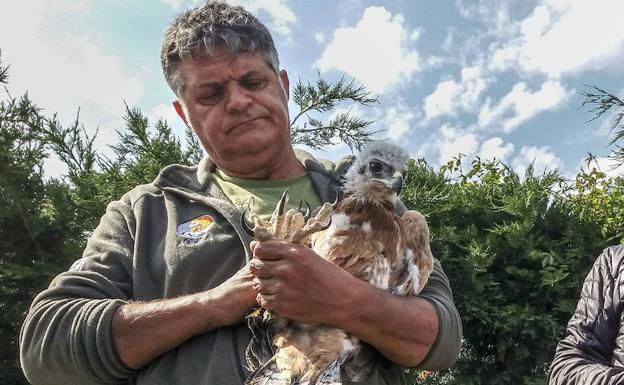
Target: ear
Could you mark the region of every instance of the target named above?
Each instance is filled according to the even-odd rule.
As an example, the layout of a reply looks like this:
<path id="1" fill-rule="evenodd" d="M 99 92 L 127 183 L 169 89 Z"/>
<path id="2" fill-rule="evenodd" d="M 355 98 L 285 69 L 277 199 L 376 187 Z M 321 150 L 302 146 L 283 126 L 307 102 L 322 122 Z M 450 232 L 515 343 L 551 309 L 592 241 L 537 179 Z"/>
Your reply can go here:
<path id="1" fill-rule="evenodd" d="M 179 117 L 183 120 L 186 125 L 188 126 L 188 122 L 187 120 L 181 104 L 178 99 L 172 102 L 174 103 L 173 104 L 174 108 Z"/>
<path id="2" fill-rule="evenodd" d="M 287 100 L 289 99 L 289 79 L 286 70 L 281 69 L 283 70 L 280 70 L 279 75 L 284 92 Z"/>

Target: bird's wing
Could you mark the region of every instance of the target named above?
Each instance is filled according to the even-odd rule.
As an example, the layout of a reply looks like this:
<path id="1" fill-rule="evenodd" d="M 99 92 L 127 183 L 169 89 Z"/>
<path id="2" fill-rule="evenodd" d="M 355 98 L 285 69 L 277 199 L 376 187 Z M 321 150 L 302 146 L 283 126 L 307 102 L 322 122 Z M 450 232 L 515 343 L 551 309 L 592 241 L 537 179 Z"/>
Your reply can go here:
<path id="1" fill-rule="evenodd" d="M 399 248 L 397 255 L 398 259 L 393 272 L 393 292 L 398 295 L 414 295 L 421 291 L 425 284 L 433 268 L 433 257 L 430 248 L 429 230 L 424 216 L 415 210 L 410 210 L 405 212 L 400 219 L 403 225 L 403 232 L 398 246 Z"/>

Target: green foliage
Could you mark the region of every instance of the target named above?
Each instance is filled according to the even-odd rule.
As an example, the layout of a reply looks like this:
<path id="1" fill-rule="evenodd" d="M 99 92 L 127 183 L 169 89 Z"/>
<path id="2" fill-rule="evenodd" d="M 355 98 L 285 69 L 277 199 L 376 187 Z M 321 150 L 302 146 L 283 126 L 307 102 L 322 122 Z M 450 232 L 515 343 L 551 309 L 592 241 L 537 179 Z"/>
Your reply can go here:
<path id="1" fill-rule="evenodd" d="M 609 143 L 615 146 L 611 154 L 611 158 L 615 160 L 619 165 L 624 164 L 624 148 L 618 144 L 624 139 L 624 124 L 621 123 L 624 118 L 624 99 L 616 96 L 594 85 L 588 86 L 586 91 L 580 91 L 579 94 L 585 98 L 582 107 L 587 107 L 594 116 L 587 121 L 590 122 L 598 119 L 611 110 L 615 110 L 614 116 L 610 124 L 610 129 L 614 136 Z"/>
<path id="2" fill-rule="evenodd" d="M 462 317 L 464 332 L 463 350 L 458 364 L 450 370 L 434 374 L 422 379 L 412 372 L 412 382 L 420 384 L 522 384 L 543 383 L 558 340 L 563 336 L 564 328 L 574 310 L 582 282 L 594 259 L 613 237 L 615 226 L 605 227 L 611 212 L 601 207 L 606 199 L 623 200 L 622 189 L 614 190 L 607 180 L 598 190 L 596 184 L 585 183 L 583 191 L 572 193 L 573 187 L 554 172 L 536 176 L 530 167 L 522 178 L 502 163 L 473 160 L 471 169 L 465 173 L 460 169 L 461 159 L 455 159 L 436 172 L 423 161 L 413 162 L 410 166 L 403 199 L 407 206 L 419 210 L 426 215 L 432 235 L 432 251 L 441 261 L 452 285 L 456 304 Z M 588 198 L 598 194 L 600 199 Z"/>
<path id="3" fill-rule="evenodd" d="M 609 242 L 618 243 L 624 242 L 624 179 L 621 177 L 609 177 L 603 172 L 596 167 L 592 167 L 591 171 L 583 170 L 577 174 L 574 188 L 569 196 L 570 201 L 574 204 L 575 212 L 579 217 L 589 220 L 593 220 L 600 224 L 602 235 L 608 238 Z M 588 165 L 591 166 L 591 159 Z"/>
<path id="4" fill-rule="evenodd" d="M 25 96 L 19 99 L 10 98 L 0 103 L 0 197 L 0 283 L 0 338 L 2 345 L 0 352 L 0 383 L 13 384 L 26 383 L 21 374 L 17 353 L 17 341 L 20 325 L 29 302 L 40 289 L 49 282 L 50 277 L 66 267 L 67 256 L 79 254 L 80 245 L 75 242 L 76 223 L 71 220 L 75 208 L 71 201 L 66 200 L 67 185 L 58 181 L 45 181 L 42 176 L 43 162 L 46 156 L 43 128 L 45 120 L 36 106 Z"/>
<path id="5" fill-rule="evenodd" d="M 202 155 L 196 140 L 184 148 L 164 121 L 158 121 L 155 133 L 150 129 L 147 121 L 137 109 L 126 109 L 126 129 L 120 132 L 120 142 L 115 147 L 115 156 L 111 159 L 100 156 L 93 147 L 94 137 L 88 137 L 78 119 L 68 127 L 62 126 L 54 115 L 48 119 L 27 95 L 18 99 L 10 98 L 0 103 L 0 338 L 2 344 L 0 351 L 0 383 L 27 384 L 21 373 L 18 356 L 18 334 L 28 306 L 36 294 L 44 288 L 53 276 L 66 269 L 80 255 L 88 236 L 97 224 L 107 204 L 138 184 L 152 181 L 160 169 L 171 163 L 195 164 Z M 43 162 L 52 154 L 56 155 L 68 168 L 67 176 L 60 179 L 43 178 Z"/>
<path id="6" fill-rule="evenodd" d="M 315 149 L 321 149 L 334 143 L 333 141 L 337 138 L 352 149 L 359 150 L 367 143 L 371 141 L 372 136 L 380 131 L 371 131 L 366 129 L 372 122 L 363 120 L 353 115 L 351 109 L 336 114 L 329 122 L 325 123 L 321 120 L 308 116 L 311 112 L 324 113 L 332 111 L 342 102 L 348 100 L 363 106 L 369 106 L 379 100 L 371 95 L 363 86 L 357 84 L 352 80 L 348 82 L 344 76 L 335 83 L 329 83 L 319 75 L 315 85 L 298 81 L 293 91 L 292 99 L 299 107 L 301 111 L 291 120 L 291 143 L 296 144 L 302 144 Z M 300 127 L 297 122 L 305 114 L 309 120 Z"/>

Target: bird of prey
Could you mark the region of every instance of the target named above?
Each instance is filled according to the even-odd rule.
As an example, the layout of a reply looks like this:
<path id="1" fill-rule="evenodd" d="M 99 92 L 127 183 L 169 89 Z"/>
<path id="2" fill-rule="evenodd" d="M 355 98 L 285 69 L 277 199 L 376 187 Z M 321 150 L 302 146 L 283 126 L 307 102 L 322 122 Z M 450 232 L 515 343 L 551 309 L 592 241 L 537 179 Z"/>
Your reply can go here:
<path id="1" fill-rule="evenodd" d="M 304 244 L 310 247 L 318 254 L 360 279 L 399 296 L 415 295 L 423 288 L 433 268 L 433 259 L 429 244 L 429 231 L 424 217 L 416 211 L 408 210 L 400 218 L 395 212 L 395 203 L 406 173 L 408 154 L 399 146 L 389 142 L 372 142 L 357 156 L 345 177 L 342 190 L 343 197 L 339 202 L 325 203 L 307 223 L 303 215 L 295 210 L 284 211 L 284 202 L 287 198 L 287 191 L 282 197 L 270 222 L 256 220 L 253 235 L 258 240 L 277 239 Z M 253 337 L 247 352 L 248 364 L 253 371 L 245 385 L 341 384 L 341 367 L 354 382 L 366 376 L 377 353 L 368 345 L 339 329 L 324 325 L 298 323 L 262 310 L 249 319 Z"/>

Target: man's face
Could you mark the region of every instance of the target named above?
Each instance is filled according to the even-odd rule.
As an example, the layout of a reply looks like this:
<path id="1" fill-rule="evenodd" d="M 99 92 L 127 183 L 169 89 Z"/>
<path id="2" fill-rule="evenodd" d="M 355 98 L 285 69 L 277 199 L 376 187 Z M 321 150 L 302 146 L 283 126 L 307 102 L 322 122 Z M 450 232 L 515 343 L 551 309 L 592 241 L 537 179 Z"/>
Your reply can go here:
<path id="1" fill-rule="evenodd" d="M 181 85 L 179 101 L 173 102 L 177 112 L 195 132 L 213 161 L 223 170 L 237 176 L 256 175 L 257 169 L 270 167 L 290 148 L 288 106 L 288 78 L 285 71 L 281 71 L 279 76 L 272 70 L 261 54 L 243 54 L 233 57 L 226 50 L 218 50 L 215 56 L 195 59 L 189 58 L 183 60 L 178 67 L 178 74 Z"/>

